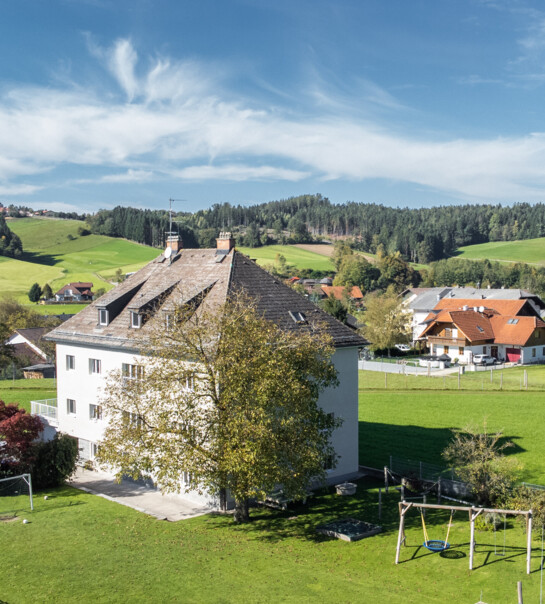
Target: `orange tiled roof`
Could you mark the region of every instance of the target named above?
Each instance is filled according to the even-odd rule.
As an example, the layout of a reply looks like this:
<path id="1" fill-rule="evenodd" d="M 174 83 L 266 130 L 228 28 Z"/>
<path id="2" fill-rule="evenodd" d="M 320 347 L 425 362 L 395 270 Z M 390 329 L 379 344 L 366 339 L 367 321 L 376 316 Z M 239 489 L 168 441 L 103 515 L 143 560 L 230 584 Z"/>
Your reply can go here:
<path id="1" fill-rule="evenodd" d="M 516 316 L 527 302 L 525 299 L 512 300 L 496 299 L 459 299 L 446 297 L 440 300 L 434 308 L 434 310 L 461 310 L 465 306 L 471 309 L 482 307 L 495 311 L 501 315 Z"/>
<path id="2" fill-rule="evenodd" d="M 494 339 L 494 332 L 491 323 L 491 319 L 485 314 L 476 312 L 472 310 L 465 311 L 441 311 L 424 331 L 420 336 L 428 335 L 434 326 L 441 323 L 452 324 L 461 331 L 466 336 L 469 341 L 487 340 Z"/>
<path id="3" fill-rule="evenodd" d="M 507 344 L 525 346 L 536 329 L 545 327 L 545 322 L 535 317 L 516 317 L 496 316 L 491 318 L 491 322 L 495 336 L 495 343 L 502 344 Z"/>
<path id="4" fill-rule="evenodd" d="M 332 296 L 338 300 L 342 300 L 343 294 L 346 288 L 343 286 L 335 286 L 321 285 L 322 291 L 328 296 Z M 350 291 L 349 296 L 353 299 L 363 299 L 363 295 L 360 288 L 354 285 Z"/>

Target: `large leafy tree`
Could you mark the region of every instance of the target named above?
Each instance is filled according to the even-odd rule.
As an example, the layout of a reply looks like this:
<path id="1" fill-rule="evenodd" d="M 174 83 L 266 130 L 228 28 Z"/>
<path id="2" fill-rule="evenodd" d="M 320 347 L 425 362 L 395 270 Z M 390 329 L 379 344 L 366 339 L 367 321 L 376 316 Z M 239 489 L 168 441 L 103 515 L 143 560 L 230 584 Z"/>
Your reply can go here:
<path id="1" fill-rule="evenodd" d="M 400 302 L 399 297 L 394 294 L 387 293 L 383 295 L 370 294 L 366 297 L 365 302 L 366 309 L 362 316 L 364 324 L 363 335 L 369 340 L 371 349 L 376 350 L 390 349 L 397 343 L 408 343 L 411 335 L 410 318 Z"/>
<path id="2" fill-rule="evenodd" d="M 229 490 L 236 502 L 235 520 L 248 520 L 248 498 L 262 497 L 280 483 L 289 497 L 303 497 L 312 480 L 325 478 L 325 462 L 335 457 L 330 441 L 332 431 L 340 423 L 316 404 L 320 393 L 325 387 L 336 385 L 336 372 L 330 360 L 333 348 L 318 324 L 285 332 L 259 315 L 251 299 L 239 294 L 221 307 L 212 309 L 179 307 L 170 318 L 171 329 L 158 328 L 141 357 L 141 366 L 128 377 L 119 373 L 110 375 L 103 400 L 105 413 L 110 420 L 99 453 L 99 461 L 116 467 L 119 474 L 152 475 L 162 490 L 178 492 L 183 474 L 190 483 L 189 488 L 201 492 L 206 490 L 222 494 Z"/>
<path id="3" fill-rule="evenodd" d="M 0 474 L 9 475 L 27 471 L 32 460 L 32 447 L 33 443 L 43 430 L 43 425 L 39 417 L 27 414 L 25 410 L 14 404 L 7 404 L 0 400 Z"/>

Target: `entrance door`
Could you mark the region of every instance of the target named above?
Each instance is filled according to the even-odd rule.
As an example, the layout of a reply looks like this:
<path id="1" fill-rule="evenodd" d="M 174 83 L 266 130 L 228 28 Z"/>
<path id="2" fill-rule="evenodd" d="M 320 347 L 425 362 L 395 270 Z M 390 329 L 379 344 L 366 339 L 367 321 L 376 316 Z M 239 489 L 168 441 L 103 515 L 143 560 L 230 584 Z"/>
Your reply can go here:
<path id="1" fill-rule="evenodd" d="M 491 346 L 491 355 L 492 357 L 497 359 L 498 357 L 498 347 L 496 346 Z"/>

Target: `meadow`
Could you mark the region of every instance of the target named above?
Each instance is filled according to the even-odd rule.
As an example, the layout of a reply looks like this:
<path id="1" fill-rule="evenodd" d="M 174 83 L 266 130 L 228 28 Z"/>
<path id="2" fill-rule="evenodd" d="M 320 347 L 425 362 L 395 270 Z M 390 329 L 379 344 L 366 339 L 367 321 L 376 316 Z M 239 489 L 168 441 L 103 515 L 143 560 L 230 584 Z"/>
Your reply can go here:
<path id="1" fill-rule="evenodd" d="M 67 283 L 77 281 L 91 281 L 95 290 L 101 288 L 108 290 L 114 286 L 113 280 L 116 270 L 120 268 L 123 273 L 134 271 L 159 255 L 160 251 L 153 248 L 124 240 L 97 235 L 80 236 L 77 231 L 84 224 L 80 221 L 30 218 L 9 220 L 8 226 L 22 239 L 24 254 L 19 260 L 0 257 L 0 292 L 4 295 L 13 296 L 21 302 L 28 303 L 27 293 L 33 283 L 38 282 L 42 287 L 48 282 L 54 292 Z M 43 312 L 53 314 L 60 308 L 56 306 L 54 311 L 49 308 Z M 75 312 L 63 306 L 59 312 Z"/>
<path id="2" fill-rule="evenodd" d="M 238 250 L 256 261 L 260 265 L 273 264 L 278 254 L 285 257 L 287 264 L 299 269 L 310 269 L 324 271 L 334 271 L 334 265 L 328 256 L 295 246 L 289 245 L 272 245 L 255 248 L 237 247 Z"/>
<path id="3" fill-rule="evenodd" d="M 399 492 L 392 490 L 383 496 L 382 517 L 378 518 L 378 489 L 382 483 L 370 478 L 362 478 L 355 497 L 339 497 L 328 487 L 304 504 L 294 504 L 285 512 L 254 507 L 250 525 L 235 526 L 230 516 L 212 514 L 175 523 L 159 521 L 131 509 L 69 487 L 36 493 L 34 513 L 29 511 L 28 497 L 0 497 L 0 517 L 16 515 L 14 522 L 0 522 L 2 555 L 11 565 L 0 581 L 0 599 L 12 604 L 49 601 L 168 602 L 387 602 L 407 604 L 438 601 L 477 602 L 482 591 L 484 602 L 509 603 L 515 599 L 517 581 L 523 580 L 525 601 L 539 601 L 541 541 L 539 531 L 534 532 L 531 576 L 525 575 L 525 537 L 522 525 L 509 519 L 505 534 L 478 530 L 474 571 L 468 572 L 469 526 L 466 514 L 456 513 L 449 539 L 452 546 L 448 556 L 430 552 L 422 547 L 422 527 L 417 511 L 407 515 L 407 546 L 401 549 L 401 565 L 394 565 L 398 520 Z M 360 463 L 382 468 L 390 454 L 441 464 L 440 452 L 450 437 L 450 429 L 481 422 L 486 415 L 489 430 L 505 428 L 505 434 L 516 443 L 514 451 L 526 465 L 526 479 L 544 483 L 545 440 L 542 435 L 545 367 L 530 367 L 528 381 L 536 390 L 520 391 L 519 368 L 504 371 L 503 390 L 495 389 L 497 374 L 484 392 L 480 374 L 462 375 L 459 391 L 457 377 L 437 378 L 389 375 L 385 385 L 383 373 L 360 372 Z M 322 522 L 350 516 L 383 526 L 381 534 L 352 544 L 318 535 L 315 530 Z M 21 402 L 26 408 L 32 398 L 49 398 L 54 392 L 55 380 L 0 381 L 0 399 Z M 445 538 L 448 514 L 434 511 L 425 516 L 430 538 Z M 505 556 L 494 555 L 503 551 L 505 535 Z"/>
<path id="4" fill-rule="evenodd" d="M 533 263 L 536 264 L 545 265 L 545 238 L 532 239 L 516 241 L 501 241 L 491 242 L 462 247 L 457 252 L 457 257 L 468 259 L 487 259 L 493 261 Z"/>

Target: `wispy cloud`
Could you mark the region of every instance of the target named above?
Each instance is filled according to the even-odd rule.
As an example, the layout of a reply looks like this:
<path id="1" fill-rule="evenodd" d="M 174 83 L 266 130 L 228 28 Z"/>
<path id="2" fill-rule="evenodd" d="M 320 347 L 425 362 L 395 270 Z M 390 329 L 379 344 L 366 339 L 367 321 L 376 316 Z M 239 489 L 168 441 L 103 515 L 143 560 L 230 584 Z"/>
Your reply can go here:
<path id="1" fill-rule="evenodd" d="M 343 179 L 356 182 L 374 178 L 408 182 L 467 198 L 505 200 L 542 198 L 545 187 L 545 135 L 540 133 L 514 138 L 437 140 L 416 133 L 400 135 L 392 128 L 350 109 L 352 100 L 334 99 L 344 111 L 325 110 L 311 94 L 304 112 L 298 114 L 240 99 L 222 90 L 205 66 L 195 62 L 177 62 L 165 57 L 151 59 L 142 67 L 130 40 L 119 40 L 109 49 L 94 52 L 113 75 L 125 98 L 83 87 L 11 88 L 0 99 L 0 177 L 5 191 L 31 192 L 31 187 L 47 186 L 46 174 L 38 185 L 21 184 L 20 180 L 33 174 L 33 181 L 39 181 L 39 173 L 71 166 L 71 179 L 79 169 L 83 181 L 89 168 L 100 172 L 93 180 L 95 184 L 144 182 L 166 177 L 203 182 L 214 180 L 240 181 L 299 181 L 303 179 Z M 391 95 L 369 81 L 361 88 L 367 92 L 361 103 L 379 104 L 402 116 L 408 114 Z"/>

